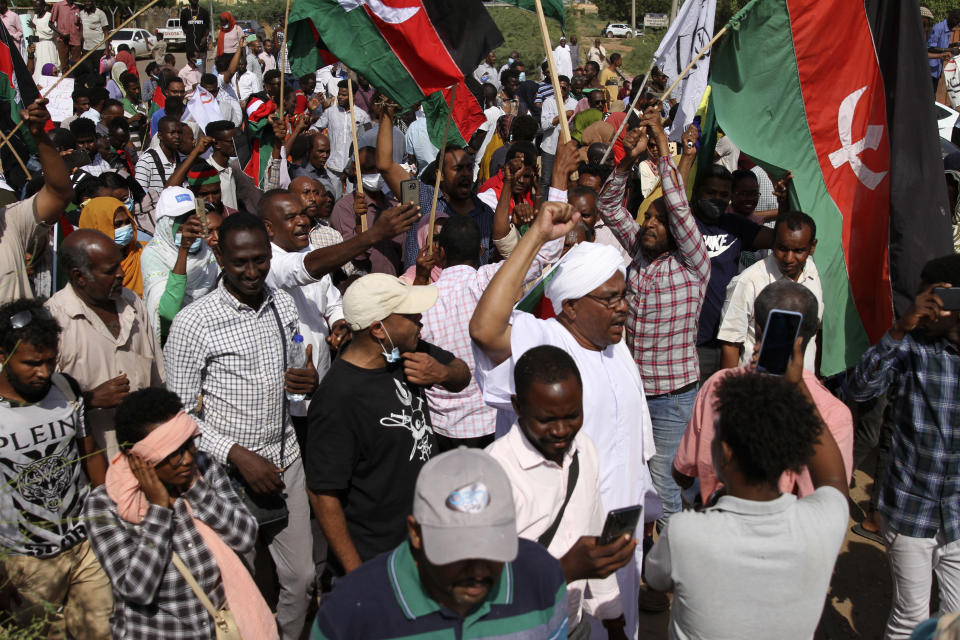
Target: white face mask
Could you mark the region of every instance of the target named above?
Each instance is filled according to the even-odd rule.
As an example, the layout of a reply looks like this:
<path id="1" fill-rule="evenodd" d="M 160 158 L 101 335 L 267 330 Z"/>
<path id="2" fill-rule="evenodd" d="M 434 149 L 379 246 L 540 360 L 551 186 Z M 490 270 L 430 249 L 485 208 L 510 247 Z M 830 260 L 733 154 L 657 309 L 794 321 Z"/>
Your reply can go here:
<path id="1" fill-rule="evenodd" d="M 362 180 L 363 188 L 367 191 L 374 192 L 378 192 L 382 191 L 383 183 L 382 175 L 378 174 L 366 174 L 362 175 Z"/>
<path id="2" fill-rule="evenodd" d="M 390 352 L 388 353 L 382 344 L 380 344 L 383 355 L 387 363 L 396 363 L 402 358 L 398 348 L 393 344 L 392 339 L 387 331 L 385 326 L 381 323 L 381 326 L 387 338 L 390 342 L 392 348 Z"/>

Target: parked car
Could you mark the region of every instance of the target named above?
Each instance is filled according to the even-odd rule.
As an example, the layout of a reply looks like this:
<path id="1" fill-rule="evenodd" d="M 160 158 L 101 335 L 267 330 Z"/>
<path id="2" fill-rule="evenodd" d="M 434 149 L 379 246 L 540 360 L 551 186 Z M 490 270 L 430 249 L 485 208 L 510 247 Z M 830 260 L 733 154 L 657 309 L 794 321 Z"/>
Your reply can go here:
<path id="1" fill-rule="evenodd" d="M 632 37 L 644 35 L 641 30 L 634 31 L 629 25 L 622 23 L 608 23 L 603 31 L 604 36 L 608 38 L 619 37 L 634 38 Z"/>
<path id="2" fill-rule="evenodd" d="M 180 25 L 180 18 L 172 18 L 167 20 L 165 27 L 161 27 L 155 30 L 155 35 L 163 34 L 163 40 L 167 42 L 168 49 L 172 49 L 176 47 L 185 47 L 186 41 L 184 32 Z"/>
<path id="3" fill-rule="evenodd" d="M 120 29 L 110 41 L 115 51 L 122 44 L 127 44 L 134 58 L 151 56 L 150 51 L 156 42 L 156 38 L 144 29 L 138 28 L 131 29 Z"/>
<path id="4" fill-rule="evenodd" d="M 241 26 L 245 35 L 257 35 L 260 40 L 262 41 L 266 40 L 265 30 L 264 27 L 255 21 L 249 20 L 236 20 L 237 24 Z"/>

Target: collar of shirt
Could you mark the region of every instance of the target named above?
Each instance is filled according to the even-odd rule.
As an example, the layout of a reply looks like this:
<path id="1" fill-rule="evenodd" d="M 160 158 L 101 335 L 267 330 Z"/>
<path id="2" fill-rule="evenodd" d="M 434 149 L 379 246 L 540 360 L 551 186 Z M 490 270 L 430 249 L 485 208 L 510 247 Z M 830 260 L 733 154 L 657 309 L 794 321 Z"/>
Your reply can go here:
<path id="1" fill-rule="evenodd" d="M 781 494 L 778 498 L 768 501 L 747 500 L 728 495 L 720 497 L 715 506 L 709 508 L 704 511 L 724 511 L 740 515 L 755 516 L 773 515 L 785 512 L 796 503 L 797 497 L 791 494 Z"/>
<path id="2" fill-rule="evenodd" d="M 241 302 L 228 291 L 225 287 L 225 282 L 222 277 L 217 287 L 217 291 L 223 304 L 227 307 L 237 312 L 241 312 L 248 309 L 253 310 L 249 306 Z M 273 301 L 273 294 L 272 290 L 264 284 L 264 298 L 259 308 L 254 310 L 258 315 Z"/>
<path id="3" fill-rule="evenodd" d="M 136 311 L 129 297 L 137 295 L 124 288 L 116 302 L 120 331 L 119 335 L 115 336 L 108 331 L 103 336 L 119 344 L 125 344 L 134 325 Z M 68 283 L 63 291 L 60 306 L 73 318 L 85 317 L 95 329 L 106 326 L 99 317 L 77 294 L 71 283 Z"/>
<path id="4" fill-rule="evenodd" d="M 547 459 L 529 440 L 516 421 L 506 437 L 513 441 L 513 448 L 518 462 L 524 471 L 529 470 L 541 465 L 558 469 L 564 469 L 568 468 L 577 449 L 577 442 L 575 437 L 562 458 L 562 467 L 553 461 Z"/>
<path id="5" fill-rule="evenodd" d="M 441 606 L 428 595 L 423 585 L 408 541 L 404 541 L 388 557 L 388 575 L 399 605 L 407 618 L 411 620 L 441 611 Z M 505 605 L 512 604 L 514 583 L 512 563 L 506 562 L 496 585 L 492 588 L 484 602 L 476 609 L 464 618 L 465 626 L 473 621 L 483 617 L 489 612 L 491 605 Z"/>
<path id="6" fill-rule="evenodd" d="M 818 272 L 814 262 L 812 256 L 808 256 L 807 260 L 805 261 L 803 269 L 797 283 L 800 284 L 818 279 Z M 770 255 L 765 258 L 766 269 L 778 279 L 787 277 L 781 271 L 774 255 Z"/>

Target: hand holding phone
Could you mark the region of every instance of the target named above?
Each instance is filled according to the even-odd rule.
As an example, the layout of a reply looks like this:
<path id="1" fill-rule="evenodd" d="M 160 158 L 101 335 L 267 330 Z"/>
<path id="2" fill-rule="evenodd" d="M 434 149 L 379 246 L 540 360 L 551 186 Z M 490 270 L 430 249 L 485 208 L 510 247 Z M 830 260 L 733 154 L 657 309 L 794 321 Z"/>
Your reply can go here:
<path id="1" fill-rule="evenodd" d="M 757 370 L 766 373 L 776 375 L 784 375 L 794 350 L 794 344 L 798 336 L 803 317 L 801 313 L 773 308 L 770 313 L 763 331 L 757 362 Z"/>
<path id="2" fill-rule="evenodd" d="M 595 536 L 582 536 L 568 551 L 560 560 L 568 583 L 579 579 L 601 579 L 608 576 L 631 561 L 638 541 L 625 535 L 616 538 L 609 545 L 601 545 Z"/>
<path id="3" fill-rule="evenodd" d="M 420 205 L 420 182 L 418 178 L 414 178 L 401 181 L 401 204 L 412 203 L 415 205 Z"/>
<path id="4" fill-rule="evenodd" d="M 611 510 L 607 515 L 602 533 L 598 540 L 598 544 L 602 546 L 609 545 L 617 539 L 625 535 L 633 536 L 642 515 L 643 505 L 636 505 L 619 509 Z"/>
<path id="5" fill-rule="evenodd" d="M 948 311 L 953 311 L 960 310 L 960 287 L 945 287 L 939 286 L 934 288 L 933 292 L 941 301 L 943 310 Z"/>

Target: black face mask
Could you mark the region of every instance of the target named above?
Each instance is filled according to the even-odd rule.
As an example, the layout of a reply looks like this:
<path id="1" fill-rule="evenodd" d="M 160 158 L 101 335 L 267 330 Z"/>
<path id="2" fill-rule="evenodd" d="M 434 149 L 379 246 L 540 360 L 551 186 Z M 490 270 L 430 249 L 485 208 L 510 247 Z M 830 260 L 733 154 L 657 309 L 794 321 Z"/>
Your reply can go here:
<path id="1" fill-rule="evenodd" d="M 710 222 L 716 222 L 727 207 L 727 202 L 719 199 L 701 199 L 696 201 L 695 206 L 700 217 Z"/>

